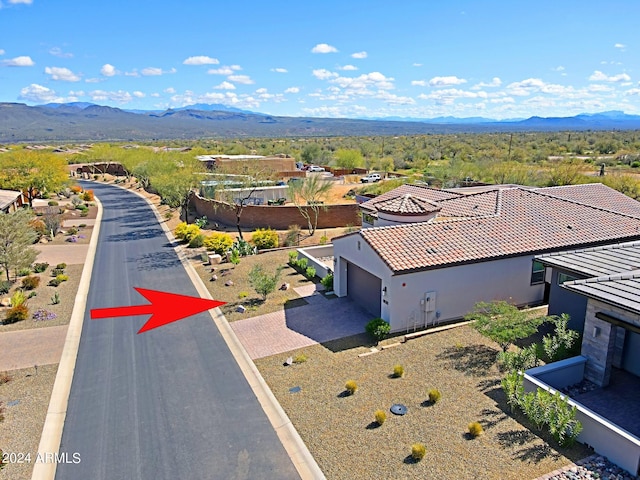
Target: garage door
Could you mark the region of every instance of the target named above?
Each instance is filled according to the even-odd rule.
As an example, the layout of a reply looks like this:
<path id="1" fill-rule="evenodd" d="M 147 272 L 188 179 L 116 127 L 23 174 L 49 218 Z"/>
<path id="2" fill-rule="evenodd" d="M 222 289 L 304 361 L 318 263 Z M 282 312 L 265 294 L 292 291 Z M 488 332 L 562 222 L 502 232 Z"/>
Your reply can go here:
<path id="1" fill-rule="evenodd" d="M 366 311 L 375 317 L 379 317 L 381 312 L 381 279 L 375 276 L 354 264 L 347 262 L 347 296 L 362 307 Z"/>
<path id="2" fill-rule="evenodd" d="M 640 334 L 626 330 L 622 367 L 623 369 L 640 377 Z"/>

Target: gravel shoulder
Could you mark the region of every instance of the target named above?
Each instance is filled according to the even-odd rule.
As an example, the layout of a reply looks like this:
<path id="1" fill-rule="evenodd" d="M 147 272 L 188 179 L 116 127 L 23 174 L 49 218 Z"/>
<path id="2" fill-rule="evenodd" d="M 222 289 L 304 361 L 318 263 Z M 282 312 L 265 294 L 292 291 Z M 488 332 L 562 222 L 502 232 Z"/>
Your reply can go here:
<path id="1" fill-rule="evenodd" d="M 569 449 L 560 449 L 546 433 L 529 431 L 524 417 L 510 414 L 500 384 L 501 376 L 495 365 L 496 347 L 467 326 L 425 336 L 375 354 L 360 358 L 358 354 L 370 351 L 368 346 L 352 346 L 348 338 L 254 361 L 259 370 L 328 478 L 371 479 L 405 478 L 508 479 L 534 478 L 588 456 L 593 452 L 579 444 Z M 418 442 L 426 444 L 427 456 L 416 464 L 408 458 L 412 444 Z M 477 420 L 484 426 L 485 434 L 472 440 L 467 437 L 467 425 Z M 427 402 L 427 390 L 437 388 L 442 394 L 442 400 L 433 406 Z M 395 402 L 408 406 L 408 415 L 396 417 L 388 410 Z M 283 366 L 285 359 L 300 353 L 309 357 L 305 363 Z M 388 420 L 379 428 L 374 422 L 374 412 L 379 409 L 386 411 Z M 354 380 L 359 388 L 353 396 L 343 395 L 346 380 Z M 405 368 L 404 378 L 389 378 L 397 363 Z M 292 387 L 301 387 L 298 393 L 289 392 Z"/>

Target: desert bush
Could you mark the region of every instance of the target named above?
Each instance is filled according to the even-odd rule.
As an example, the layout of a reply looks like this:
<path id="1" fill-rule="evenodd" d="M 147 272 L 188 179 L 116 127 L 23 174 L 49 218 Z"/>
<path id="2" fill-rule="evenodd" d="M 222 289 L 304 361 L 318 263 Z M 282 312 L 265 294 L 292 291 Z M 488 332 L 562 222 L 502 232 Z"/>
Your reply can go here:
<path id="1" fill-rule="evenodd" d="M 60 274 L 64 274 L 64 269 L 53 268 L 51 271 L 51 276 L 54 277 L 55 277 Z"/>
<path id="2" fill-rule="evenodd" d="M 8 383 L 12 380 L 12 376 L 7 372 L 6 371 L 4 372 L 0 372 L 0 385 L 2 385 Z"/>
<path id="3" fill-rule="evenodd" d="M 237 250 L 240 256 L 244 256 L 253 255 L 257 253 L 256 249 L 248 242 L 241 238 L 236 238 L 236 239 L 232 246 L 232 250 Z"/>
<path id="4" fill-rule="evenodd" d="M 249 293 L 245 291 L 242 291 L 238 293 L 238 298 L 241 299 L 248 297 Z"/>
<path id="5" fill-rule="evenodd" d="M 308 265 L 308 261 L 306 258 L 302 258 L 297 261 L 297 267 L 302 271 L 306 271 Z"/>
<path id="6" fill-rule="evenodd" d="M 31 291 L 27 297 L 27 299 L 33 298 L 33 297 L 37 296 L 37 292 L 35 291 Z"/>
<path id="7" fill-rule="evenodd" d="M 237 249 L 232 249 L 229 258 L 230 264 L 231 262 L 234 266 L 239 264 L 240 262 L 240 255 Z"/>
<path id="8" fill-rule="evenodd" d="M 37 234 L 38 238 L 39 239 L 44 236 L 49 234 L 50 232 L 48 230 L 46 225 L 44 221 L 40 219 L 32 219 L 29 223 L 30 225 Z"/>
<path id="9" fill-rule="evenodd" d="M 35 263 L 33 266 L 33 271 L 36 273 L 43 273 L 48 268 L 49 264 L 45 262 L 41 263 Z"/>
<path id="10" fill-rule="evenodd" d="M 426 448 L 424 444 L 420 443 L 416 443 L 412 445 L 411 450 L 411 456 L 415 461 L 419 461 L 423 459 L 426 454 Z"/>
<path id="11" fill-rule="evenodd" d="M 438 402 L 441 398 L 441 392 L 437 389 L 430 389 L 428 392 L 428 396 L 430 403 L 434 404 Z"/>
<path id="12" fill-rule="evenodd" d="M 60 296 L 58 292 L 55 292 L 53 296 L 51 298 L 51 304 L 55 305 L 60 303 Z"/>
<path id="13" fill-rule="evenodd" d="M 57 201 L 51 200 L 49 201 L 48 202 L 48 206 L 57 206 L 60 204 Z"/>
<path id="14" fill-rule="evenodd" d="M 264 301 L 267 297 L 267 296 L 275 290 L 279 279 L 282 267 L 277 268 L 273 275 L 266 273 L 261 265 L 254 265 L 248 275 L 248 279 L 250 284 L 258 294 L 262 295 Z"/>
<path id="15" fill-rule="evenodd" d="M 286 246 L 295 246 L 299 245 L 299 239 L 301 234 L 301 230 L 300 226 L 296 224 L 297 225 L 290 225 L 286 233 L 284 242 Z"/>
<path id="16" fill-rule="evenodd" d="M 89 202 L 94 201 L 94 194 L 93 190 L 87 190 L 81 195 L 81 199 L 86 202 Z"/>
<path id="17" fill-rule="evenodd" d="M 328 274 L 328 275 L 321 279 L 321 283 L 325 288 L 326 291 L 333 291 L 333 282 L 334 278 L 333 274 Z"/>
<path id="18" fill-rule="evenodd" d="M 326 234 L 324 235 L 322 235 L 319 240 L 320 245 L 324 245 L 328 243 L 328 238 Z"/>
<path id="19" fill-rule="evenodd" d="M 293 363 L 294 363 L 298 364 L 306 362 L 308 358 L 307 357 L 306 355 L 302 354 L 297 354 L 293 359 Z"/>
<path id="20" fill-rule="evenodd" d="M 367 323 L 365 327 L 365 331 L 373 336 L 377 341 L 381 341 L 390 331 L 390 324 L 381 318 L 376 318 Z"/>
<path id="21" fill-rule="evenodd" d="M 69 278 L 68 275 L 64 274 L 59 274 L 54 278 L 58 281 L 61 282 L 68 281 Z"/>
<path id="22" fill-rule="evenodd" d="M 345 389 L 348 394 L 349 395 L 353 395 L 356 391 L 358 387 L 357 386 L 356 382 L 352 380 L 350 380 L 345 383 Z"/>
<path id="23" fill-rule="evenodd" d="M 553 335 L 548 334 L 544 336 L 542 341 L 545 354 L 552 363 L 569 357 L 573 347 L 579 336 L 579 332 L 568 328 L 568 323 L 570 319 L 569 314 L 563 314 L 558 317 L 552 317 L 555 327 Z"/>
<path id="24" fill-rule="evenodd" d="M 298 252 L 296 251 L 290 251 L 288 254 L 289 259 L 288 263 L 293 266 L 294 266 L 297 264 Z"/>
<path id="25" fill-rule="evenodd" d="M 11 305 L 12 307 L 16 307 L 24 304 L 27 300 L 26 296 L 22 290 L 16 290 L 11 297 Z"/>
<path id="26" fill-rule="evenodd" d="M 382 425 L 386 420 L 386 412 L 382 410 L 376 410 L 374 414 L 375 420 L 378 424 L 378 425 Z"/>
<path id="27" fill-rule="evenodd" d="M 39 286 L 40 281 L 40 277 L 36 276 L 27 276 L 22 279 L 21 287 L 26 290 L 33 290 Z"/>
<path id="28" fill-rule="evenodd" d="M 78 193 L 82 192 L 82 187 L 81 187 L 77 185 L 74 185 L 70 187 L 71 192 L 75 194 L 80 194 Z"/>
<path id="29" fill-rule="evenodd" d="M 189 242 L 188 245 L 189 248 L 199 248 L 203 246 L 204 244 L 205 237 L 202 233 L 192 237 Z"/>
<path id="30" fill-rule="evenodd" d="M 78 229 L 74 227 L 72 227 L 67 230 L 67 235 L 74 235 L 78 234 Z"/>
<path id="31" fill-rule="evenodd" d="M 24 267 L 26 268 L 22 268 L 17 271 L 17 275 L 21 277 L 27 276 L 31 274 L 32 272 L 32 271 L 30 267 Z"/>
<path id="32" fill-rule="evenodd" d="M 204 240 L 204 245 L 207 251 L 212 251 L 217 254 L 224 255 L 232 246 L 234 241 L 232 236 L 230 234 L 222 232 L 214 232 L 206 237 Z"/>
<path id="33" fill-rule="evenodd" d="M 279 240 L 278 235 L 276 231 L 272 229 L 263 229 L 265 228 L 255 230 L 252 235 L 252 241 L 255 246 L 260 250 L 264 249 L 275 248 L 279 246 Z"/>
<path id="34" fill-rule="evenodd" d="M 305 276 L 310 280 L 314 278 L 316 274 L 316 269 L 313 267 L 307 267 L 305 270 Z"/>
<path id="35" fill-rule="evenodd" d="M 9 291 L 12 285 L 12 281 L 0 280 L 0 294 L 7 294 Z"/>
<path id="36" fill-rule="evenodd" d="M 208 218 L 206 216 L 202 216 L 202 217 L 196 219 L 194 222 L 198 227 L 202 229 L 202 228 L 206 227 L 208 222 Z"/>
<path id="37" fill-rule="evenodd" d="M 399 378 L 403 377 L 404 373 L 404 367 L 401 365 L 395 365 L 393 368 L 393 377 L 398 378 Z"/>
<path id="38" fill-rule="evenodd" d="M 474 438 L 478 437 L 479 436 L 483 433 L 483 429 L 482 425 L 478 422 L 473 422 L 468 425 L 468 430 L 470 435 Z"/>
<path id="39" fill-rule="evenodd" d="M 67 264 L 63 262 L 64 263 L 60 263 L 55 266 L 55 269 L 61 270 L 65 270 L 67 268 Z"/>
<path id="40" fill-rule="evenodd" d="M 500 351 L 497 356 L 501 371 L 523 371 L 538 366 L 540 362 L 538 354 L 538 348 L 536 344 L 534 344 L 515 352 L 508 351 L 506 352 Z"/>
<path id="41" fill-rule="evenodd" d="M 7 310 L 5 314 L 5 318 L 4 323 L 7 324 L 12 324 L 17 322 L 27 320 L 29 313 L 27 306 L 23 304 L 19 304 L 21 305 L 14 306 Z"/>

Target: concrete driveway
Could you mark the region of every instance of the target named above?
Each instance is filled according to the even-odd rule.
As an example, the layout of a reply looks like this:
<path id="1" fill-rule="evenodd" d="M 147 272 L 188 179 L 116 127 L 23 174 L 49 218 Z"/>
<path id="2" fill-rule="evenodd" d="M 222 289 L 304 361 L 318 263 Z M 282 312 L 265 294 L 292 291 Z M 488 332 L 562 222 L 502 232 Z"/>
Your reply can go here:
<path id="1" fill-rule="evenodd" d="M 231 327 L 251 358 L 256 359 L 294 350 L 308 346 L 362 333 L 367 322 L 371 320 L 371 315 L 361 309 L 358 305 L 346 298 L 334 298 L 328 299 L 322 295 L 312 286 L 295 289 L 309 304 L 230 323 Z"/>

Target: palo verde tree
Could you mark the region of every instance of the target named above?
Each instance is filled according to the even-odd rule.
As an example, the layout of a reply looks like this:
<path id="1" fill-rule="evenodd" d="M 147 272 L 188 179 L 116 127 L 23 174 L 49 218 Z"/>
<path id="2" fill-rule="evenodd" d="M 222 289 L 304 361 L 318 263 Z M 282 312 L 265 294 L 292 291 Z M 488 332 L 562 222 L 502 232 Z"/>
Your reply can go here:
<path id="1" fill-rule="evenodd" d="M 262 295 L 264 301 L 269 294 L 275 291 L 283 266 L 278 267 L 274 273 L 272 274 L 265 272 L 262 266 L 258 264 L 253 267 L 249 273 L 248 278 L 250 284 L 258 294 Z"/>
<path id="2" fill-rule="evenodd" d="M 15 212 L 9 213 L 0 212 L 0 266 L 5 272 L 7 281 L 10 281 L 10 270 L 24 268 L 30 266 L 35 260 L 38 253 L 32 246 L 38 236 L 29 223 L 32 218 L 31 210 L 21 209 Z"/>
<path id="3" fill-rule="evenodd" d="M 21 191 L 26 195 L 31 207 L 34 198 L 39 194 L 55 191 L 63 187 L 68 180 L 68 173 L 65 160 L 53 153 L 21 149 L 0 155 L 0 188 Z"/>
<path id="4" fill-rule="evenodd" d="M 313 175 L 300 182 L 293 182 L 289 183 L 289 190 L 290 198 L 296 206 L 302 216 L 306 219 L 308 226 L 309 234 L 313 235 L 317 227 L 320 210 L 326 208 L 322 202 L 332 187 L 331 182 L 324 181 L 318 176 Z"/>
<path id="5" fill-rule="evenodd" d="M 533 317 L 528 313 L 520 310 L 515 306 L 504 301 L 496 301 L 492 302 L 479 302 L 475 304 L 474 310 L 465 316 L 465 320 L 473 321 L 472 327 L 482 335 L 499 344 L 503 352 L 506 352 L 513 343 L 519 339 L 525 338 L 535 333 L 540 325 L 546 321 L 548 317 Z"/>

